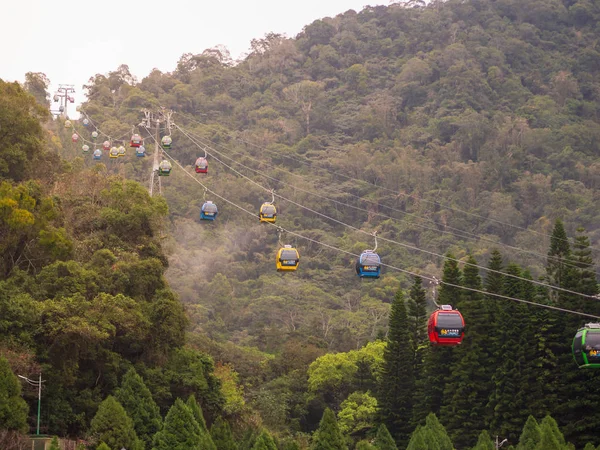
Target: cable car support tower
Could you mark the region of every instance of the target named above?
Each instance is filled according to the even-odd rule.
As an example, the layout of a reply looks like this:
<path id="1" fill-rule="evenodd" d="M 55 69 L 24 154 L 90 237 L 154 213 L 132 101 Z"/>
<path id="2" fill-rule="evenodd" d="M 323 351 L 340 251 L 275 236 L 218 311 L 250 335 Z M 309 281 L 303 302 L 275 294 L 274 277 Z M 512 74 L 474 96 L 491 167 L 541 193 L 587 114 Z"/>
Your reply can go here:
<path id="1" fill-rule="evenodd" d="M 160 134 L 161 124 L 165 124 L 165 128 L 169 134 L 174 125 L 171 119 L 173 112 L 172 110 L 165 111 L 164 109 L 157 111 L 152 111 L 143 109 L 144 117 L 139 125 L 147 130 L 149 134 L 154 136 L 155 146 L 149 184 L 149 192 L 150 196 L 156 195 L 162 195 L 162 177 L 158 175 L 159 165 L 163 157 L 163 150 L 161 144 L 161 139 Z"/>

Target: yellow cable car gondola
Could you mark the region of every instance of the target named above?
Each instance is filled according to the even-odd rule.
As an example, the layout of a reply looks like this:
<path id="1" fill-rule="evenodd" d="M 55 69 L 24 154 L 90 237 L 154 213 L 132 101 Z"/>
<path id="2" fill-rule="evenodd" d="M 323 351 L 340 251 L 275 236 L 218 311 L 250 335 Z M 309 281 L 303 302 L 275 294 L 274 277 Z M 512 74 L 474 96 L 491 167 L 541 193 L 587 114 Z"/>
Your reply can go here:
<path id="1" fill-rule="evenodd" d="M 266 202 L 261 205 L 259 214 L 259 218 L 260 222 L 266 222 L 275 223 L 276 219 L 277 213 L 275 205 L 269 202 Z"/>
<path id="2" fill-rule="evenodd" d="M 114 146 L 110 149 L 109 156 L 111 158 L 118 158 L 119 156 L 119 151 L 117 147 L 115 146 Z"/>
<path id="3" fill-rule="evenodd" d="M 294 271 L 298 268 L 299 262 L 300 257 L 299 256 L 298 250 L 294 248 L 290 245 L 285 245 L 280 248 L 277 254 L 276 265 L 278 271 Z"/>

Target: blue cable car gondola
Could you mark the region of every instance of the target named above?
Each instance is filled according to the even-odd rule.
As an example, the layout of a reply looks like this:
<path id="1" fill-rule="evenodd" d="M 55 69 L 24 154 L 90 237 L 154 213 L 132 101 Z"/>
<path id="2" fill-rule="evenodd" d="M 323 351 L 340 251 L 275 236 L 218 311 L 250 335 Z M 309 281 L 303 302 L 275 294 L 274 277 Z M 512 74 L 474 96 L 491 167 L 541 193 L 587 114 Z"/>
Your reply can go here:
<path id="1" fill-rule="evenodd" d="M 200 213 L 200 219 L 203 220 L 210 220 L 212 221 L 216 219 L 218 213 L 218 209 L 216 204 L 215 204 L 211 201 L 207 201 L 202 205 Z"/>
<path id="2" fill-rule="evenodd" d="M 357 275 L 362 278 L 379 278 L 381 273 L 381 260 L 379 256 L 376 252 L 377 246 L 377 236 L 376 238 L 377 231 L 372 234 L 375 238 L 375 248 L 372 250 L 364 250 L 356 261 L 355 267 Z"/>
<path id="3" fill-rule="evenodd" d="M 139 157 L 145 157 L 145 147 L 142 145 L 136 148 L 136 156 Z"/>
<path id="4" fill-rule="evenodd" d="M 93 153 L 93 159 L 96 160 L 101 160 L 102 156 L 102 150 L 100 149 L 95 149 Z"/>
<path id="5" fill-rule="evenodd" d="M 356 264 L 356 271 L 358 276 L 362 278 L 379 278 L 381 273 L 381 260 L 378 254 L 372 250 L 364 250 L 361 254 L 357 259 Z"/>

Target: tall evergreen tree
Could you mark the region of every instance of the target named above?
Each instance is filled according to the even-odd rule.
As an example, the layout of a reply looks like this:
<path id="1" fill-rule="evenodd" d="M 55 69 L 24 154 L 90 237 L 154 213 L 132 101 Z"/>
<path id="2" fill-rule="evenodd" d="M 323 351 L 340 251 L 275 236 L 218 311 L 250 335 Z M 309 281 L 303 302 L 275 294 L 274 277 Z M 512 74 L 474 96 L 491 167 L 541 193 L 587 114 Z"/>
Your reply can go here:
<path id="1" fill-rule="evenodd" d="M 191 411 L 199 426 L 200 430 L 200 444 L 202 449 L 209 450 L 217 450 L 217 449 L 206 426 L 206 424 L 201 407 L 200 406 L 193 395 L 190 395 L 186 404 Z"/>
<path id="2" fill-rule="evenodd" d="M 105 443 L 103 442 L 102 441 L 98 447 L 96 447 L 96 450 L 111 450 L 111 448 Z"/>
<path id="3" fill-rule="evenodd" d="M 579 227 L 573 244 L 572 261 L 578 270 L 577 283 L 577 292 L 593 296 L 599 293 L 598 285 L 589 237 L 583 233 L 586 231 L 581 227 Z M 596 313 L 600 307 L 596 304 L 599 302 L 591 302 L 587 306 L 595 306 Z"/>
<path id="4" fill-rule="evenodd" d="M 143 442 L 139 440 L 135 432 L 133 421 L 127 414 L 125 410 L 119 402 L 112 396 L 108 396 L 99 406 L 96 414 L 91 422 L 91 432 L 96 441 L 106 443 L 110 448 L 117 449 L 123 448 L 134 450 L 139 450 L 143 449 Z"/>
<path id="5" fill-rule="evenodd" d="M 169 410 L 163 424 L 163 428 L 154 436 L 153 443 L 153 450 L 203 450 L 201 446 L 201 434 L 200 427 L 191 411 L 182 400 L 178 398 Z"/>
<path id="6" fill-rule="evenodd" d="M 211 436 L 214 443 L 218 450 L 237 450 L 237 446 L 235 442 L 228 422 L 224 420 L 221 416 L 218 416 L 214 423 L 212 425 L 210 431 Z"/>
<path id="7" fill-rule="evenodd" d="M 483 430 L 479 435 L 477 442 L 475 446 L 472 450 L 495 450 L 495 446 L 493 441 L 489 434 L 486 430 Z"/>
<path id="8" fill-rule="evenodd" d="M 313 435 L 311 446 L 311 450 L 347 450 L 347 446 L 338 425 L 334 412 L 327 407 L 324 412 L 318 428 Z"/>
<path id="9" fill-rule="evenodd" d="M 130 418 L 132 419 L 137 436 L 144 442 L 147 449 L 151 448 L 153 435 L 159 431 L 162 426 L 162 419 L 158 405 L 155 402 L 150 391 L 145 384 L 142 378 L 136 372 L 132 367 L 123 377 L 120 388 L 115 393 L 115 397 L 125 410 Z"/>
<path id="10" fill-rule="evenodd" d="M 413 352 L 413 370 L 415 385 L 413 398 L 424 398 L 426 392 L 428 388 L 427 380 L 424 375 L 424 363 L 425 355 L 430 351 L 427 333 L 427 323 L 428 319 L 427 310 L 427 301 L 425 289 L 423 287 L 421 277 L 415 275 L 413 284 L 410 291 L 410 299 L 408 304 L 408 308 L 411 330 L 411 337 Z M 418 424 L 422 422 L 430 411 L 428 406 L 421 402 L 416 402 L 413 406 L 413 413 L 411 419 L 411 430 L 414 430 Z"/>
<path id="11" fill-rule="evenodd" d="M 563 224 L 561 220 L 557 218 L 551 237 L 550 248 L 548 253 L 548 257 L 546 271 L 546 278 L 549 284 L 556 286 L 563 287 L 568 270 L 568 263 L 570 259 L 571 250 L 567 235 Z M 551 299 L 556 301 L 558 294 L 557 292 L 551 292 Z"/>
<path id="12" fill-rule="evenodd" d="M 379 450 L 398 450 L 394 440 L 385 425 L 386 424 L 381 424 L 378 429 L 375 439 L 374 443 L 375 447 Z"/>
<path id="13" fill-rule="evenodd" d="M 450 378 L 451 368 L 455 360 L 453 348 L 438 346 L 432 346 L 425 354 L 424 362 L 423 379 L 427 388 L 424 392 L 423 399 L 418 411 L 415 415 L 422 415 L 423 409 L 427 408 L 428 413 L 439 414 L 443 403 L 444 395 L 454 396 L 454 391 L 450 392 L 446 391 L 446 384 Z M 462 275 L 454 255 L 448 253 L 444 264 L 442 281 L 437 302 L 439 305 L 448 304 L 456 308 L 460 305 L 462 289 L 460 288 Z"/>
<path id="14" fill-rule="evenodd" d="M 13 372 L 8 362 L 4 357 L 0 356 L 0 429 L 11 430 L 17 430 L 23 432 L 27 430 L 27 420 L 28 406 L 21 396 L 21 386 L 17 377 Z"/>
<path id="15" fill-rule="evenodd" d="M 412 344 L 409 333 L 408 319 L 404 297 L 401 289 L 399 289 L 391 306 L 389 325 L 388 340 L 383 356 L 384 362 L 378 390 L 378 403 L 381 420 L 401 446 L 405 446 L 408 441 L 410 431 L 410 420 L 412 416 L 412 398 L 414 387 L 414 376 L 412 364 L 413 353 Z"/>
<path id="16" fill-rule="evenodd" d="M 61 450 L 57 436 L 54 436 L 51 441 L 49 450 Z"/>
<path id="17" fill-rule="evenodd" d="M 541 436 L 540 440 L 534 450 L 564 450 L 566 447 L 565 442 L 554 420 L 547 420 L 549 416 L 548 416 L 542 420 L 540 428 Z"/>
<path id="18" fill-rule="evenodd" d="M 499 336 L 501 341 L 500 354 L 503 358 L 496 365 L 496 369 L 493 379 L 494 389 L 490 399 L 490 409 L 494 412 L 491 423 L 492 433 L 504 436 L 512 442 L 516 441 L 521 431 L 522 425 L 529 413 L 526 395 L 528 387 L 521 384 L 522 376 L 526 368 L 528 355 L 530 348 L 524 340 L 527 323 L 523 321 L 523 317 L 528 311 L 515 301 L 504 300 L 499 309 L 498 321 L 501 325 Z M 506 296 L 518 299 L 522 298 L 523 292 L 522 274 L 519 265 L 512 263 L 507 266 L 503 292 Z"/>
<path id="19" fill-rule="evenodd" d="M 262 430 L 251 450 L 277 450 L 277 447 L 272 437 L 266 430 Z"/>
<path id="20" fill-rule="evenodd" d="M 541 431 L 539 426 L 537 422 L 534 417 L 530 415 L 527 420 L 524 426 L 521 434 L 519 440 L 516 450 L 534 450 L 539 443 L 541 438 Z"/>
<path id="21" fill-rule="evenodd" d="M 489 321 L 482 294 L 474 291 L 462 290 L 461 311 L 468 331 L 462 344 L 454 350 L 455 361 L 450 374 L 450 378 L 446 386 L 443 405 L 440 412 L 440 416 L 447 425 L 447 429 L 453 441 L 457 446 L 462 447 L 476 443 L 478 430 L 485 428 L 488 417 L 486 407 L 491 387 L 490 381 L 492 373 L 486 348 L 488 337 Z M 479 291 L 482 290 L 482 283 L 474 257 L 469 257 L 468 262 L 463 271 L 463 285 Z"/>
<path id="22" fill-rule="evenodd" d="M 445 429 L 434 414 L 431 414 L 427 416 L 424 426 L 418 426 L 411 436 L 410 441 L 406 450 L 453 450 L 454 447 Z"/>

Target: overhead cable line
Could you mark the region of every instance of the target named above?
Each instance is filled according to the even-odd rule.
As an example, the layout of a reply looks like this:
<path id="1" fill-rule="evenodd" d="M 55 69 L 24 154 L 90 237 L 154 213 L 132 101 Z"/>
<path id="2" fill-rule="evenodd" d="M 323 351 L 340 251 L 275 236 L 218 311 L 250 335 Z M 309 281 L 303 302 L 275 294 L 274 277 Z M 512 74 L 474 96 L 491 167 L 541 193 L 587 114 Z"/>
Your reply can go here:
<path id="1" fill-rule="evenodd" d="M 443 285 L 498 298 L 514 301 L 539 307 L 596 319 L 600 319 L 600 316 L 590 314 L 535 302 L 473 288 L 459 285 L 438 280 L 435 277 L 427 276 L 388 264 L 380 263 L 386 267 L 413 276 L 417 276 L 432 282 L 438 282 Z M 190 173 L 174 158 L 167 152 L 163 149 L 163 154 L 174 162 L 174 164 L 206 191 L 218 198 L 255 218 L 255 213 L 250 211 L 210 189 L 196 177 Z M 316 244 L 357 258 L 359 255 L 339 248 L 334 246 L 281 227 L 273 223 L 267 223 L 276 229 L 284 231 L 289 234 Z M 525 280 L 530 282 L 534 280 Z"/>
<path id="2" fill-rule="evenodd" d="M 496 273 L 508 277 L 528 282 L 558 291 L 564 292 L 583 297 L 598 300 L 593 296 L 541 282 L 542 281 L 532 280 L 515 275 L 506 273 L 483 266 L 462 261 L 408 244 L 403 243 L 387 238 L 380 236 L 378 239 L 401 246 L 408 249 L 428 254 L 446 260 L 450 260 L 480 269 L 492 273 Z M 371 236 L 368 232 L 329 216 L 281 195 L 276 192 L 274 195 L 305 210 L 353 230 L 363 234 Z M 261 189 L 271 193 L 272 190 L 263 186 L 224 162 L 213 156 L 214 159 L 235 173 L 244 178 Z M 198 147 L 203 148 L 191 136 L 179 127 L 175 126 Z"/>
<path id="3" fill-rule="evenodd" d="M 306 165 L 313 169 L 323 170 L 333 175 L 342 177 L 348 180 L 354 181 L 370 185 L 378 189 L 385 190 L 394 194 L 415 199 L 415 194 L 409 194 L 401 192 L 382 186 L 376 184 L 363 179 L 356 178 L 325 168 L 315 166 L 312 161 L 299 159 L 292 156 L 275 152 L 267 148 L 246 140 L 236 135 L 235 138 L 246 144 L 268 152 L 275 153 L 278 155 Z M 469 215 L 484 220 L 488 220 L 502 225 L 543 236 L 551 239 L 553 236 L 548 234 L 502 221 L 491 217 L 487 217 L 434 201 L 421 198 L 418 198 L 418 201 L 435 205 L 435 206 Z M 321 145 L 321 148 L 325 149 L 329 148 L 346 150 L 338 147 L 328 146 L 326 147 Z M 201 125 L 205 125 L 194 118 L 190 119 Z M 600 251 L 600 249 L 592 246 L 588 247 L 596 251 Z M 188 114 L 179 113 L 187 118 Z M 564 239 L 553 237 L 563 241 Z M 567 238 L 566 242 L 570 242 Z M 229 134 L 233 136 L 234 133 Z"/>
<path id="4" fill-rule="evenodd" d="M 500 242 L 472 233 L 451 227 L 446 227 L 456 232 L 430 227 L 420 223 L 410 222 L 405 223 L 439 233 L 449 234 L 462 239 L 480 240 L 498 246 L 502 246 L 520 253 L 529 254 L 547 260 L 553 260 L 574 268 L 579 268 L 579 266 L 571 262 L 566 262 L 555 256 L 542 254 L 532 250 L 528 250 Z M 204 146 L 211 149 L 212 151 L 249 170 L 272 181 L 288 186 L 298 191 L 313 195 L 325 200 L 357 210 L 365 211 L 364 208 L 340 201 L 296 186 L 282 181 L 268 175 L 256 169 L 247 166 L 231 157 L 220 152 L 206 143 L 203 138 L 199 137 L 194 132 L 188 131 L 189 135 L 194 137 Z M 395 209 L 344 191 L 333 188 L 337 191 L 374 205 L 384 207 L 418 219 L 422 219 L 437 224 L 434 220 L 411 213 Z M 373 215 L 382 217 L 398 221 L 405 221 L 405 219 L 394 217 L 378 212 L 372 212 Z M 304 177 L 285 170 L 284 171 L 296 177 L 302 178 Z M 585 267 L 596 269 L 595 265 L 591 264 Z M 271 166 L 266 166 L 280 170 L 284 170 L 278 167 Z M 209 141 L 213 145 L 219 145 L 219 144 Z M 183 134 L 183 129 L 177 126 Z M 220 145 L 224 149 L 226 146 Z M 242 155 L 238 151 L 237 155 Z"/>

